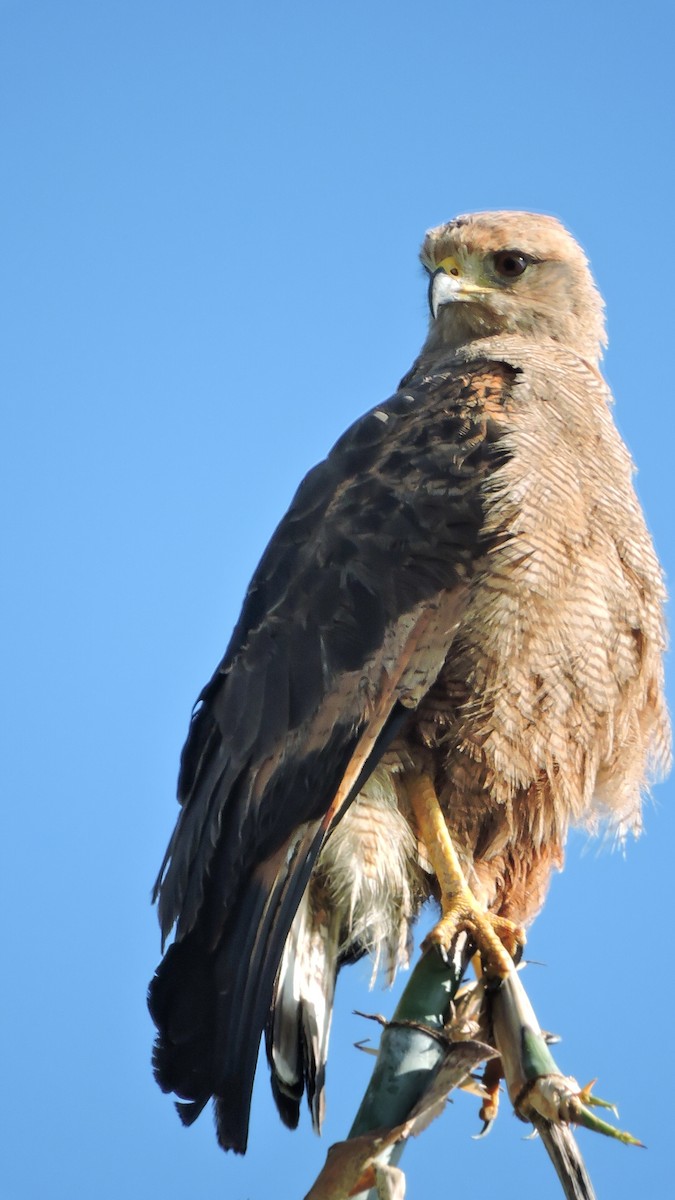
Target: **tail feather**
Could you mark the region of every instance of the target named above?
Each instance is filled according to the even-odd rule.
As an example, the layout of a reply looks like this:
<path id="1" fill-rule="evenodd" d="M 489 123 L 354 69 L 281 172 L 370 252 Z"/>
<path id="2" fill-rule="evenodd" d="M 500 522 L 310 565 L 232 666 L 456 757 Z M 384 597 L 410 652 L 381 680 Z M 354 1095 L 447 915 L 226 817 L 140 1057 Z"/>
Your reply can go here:
<path id="1" fill-rule="evenodd" d="M 173 1092 L 184 1099 L 175 1104 L 183 1125 L 191 1125 L 199 1116 L 212 1094 L 211 1036 L 215 1023 L 215 995 L 211 956 L 195 934 L 185 940 L 170 946 L 151 983 L 148 996 L 150 1014 L 160 1032 L 153 1049 L 152 1064 L 156 1080 L 163 1092 Z"/>
<path id="2" fill-rule="evenodd" d="M 291 1129 L 298 1125 L 301 1098 L 306 1088 L 314 1130 L 320 1132 L 324 1114 L 324 1094 L 325 1072 L 336 978 L 339 964 L 340 920 L 336 914 L 311 908 L 306 894 L 296 916 L 287 940 L 275 987 L 272 1010 L 266 1029 L 266 1046 L 274 1097 L 282 1119 Z"/>
<path id="3" fill-rule="evenodd" d="M 341 961 L 358 956 L 368 948 L 353 931 L 348 938 L 333 914 L 344 913 L 339 903 L 321 905 L 313 895 L 311 922 L 304 895 L 316 860 L 330 830 L 332 842 L 344 816 L 408 714 L 401 705 L 394 706 L 360 770 L 348 776 L 349 792 L 339 784 L 358 746 L 359 730 L 335 730 L 331 772 L 327 768 L 325 747 L 322 756 L 325 789 L 336 798 L 326 812 L 315 800 L 302 808 L 307 816 L 280 845 L 269 822 L 259 829 L 258 847 L 276 845 L 276 850 L 247 873 L 246 860 L 232 866 L 232 839 L 220 837 L 230 848 L 224 862 L 212 854 L 193 896 L 190 883 L 183 889 L 181 872 L 166 860 L 157 888 L 169 896 L 167 912 L 172 916 L 181 896 L 189 901 L 189 912 L 178 920 L 176 941 L 170 946 L 150 986 L 148 1005 L 159 1031 L 152 1060 L 159 1087 L 179 1096 L 178 1112 L 184 1124 L 191 1124 L 213 1096 L 219 1144 L 242 1154 L 247 1146 L 250 1105 L 260 1039 L 269 1019 L 273 1022 L 268 1044 L 275 1095 L 284 1121 L 297 1124 L 302 1085 L 307 1087 L 313 1122 L 317 1129 L 322 1121 L 325 1065 L 336 975 Z M 305 798 L 314 797 L 306 764 L 298 775 Z M 302 922 L 308 922 L 308 950 L 297 954 L 305 935 Z M 279 1017 L 269 1017 L 273 1002 L 279 1004 Z M 284 949 L 292 927 L 295 931 L 285 957 Z"/>
<path id="4" fill-rule="evenodd" d="M 269 893 L 256 870 L 245 892 L 257 897 L 266 896 L 260 922 L 247 916 L 236 924 L 237 935 L 224 938 L 223 951 L 217 962 L 216 987 L 223 1001 L 219 1006 L 214 1059 L 219 1065 L 217 1085 L 214 1089 L 217 1136 L 221 1147 L 243 1153 L 247 1144 L 250 1105 L 260 1039 L 268 1016 L 276 976 L 287 936 L 304 891 L 322 840 L 321 831 L 313 824 L 308 826 L 286 858 L 291 860 L 277 876 Z"/>
<path id="5" fill-rule="evenodd" d="M 223 1148 L 246 1152 L 250 1103 L 260 1038 L 268 1015 L 275 980 L 284 945 L 323 837 L 316 822 L 300 829 L 291 846 L 271 860 L 260 865 L 240 891 L 237 907 L 224 927 L 216 947 L 203 935 L 210 922 L 205 921 L 180 940 L 170 946 L 150 986 L 149 1009 L 159 1031 L 152 1060 L 156 1078 L 162 1090 L 175 1092 L 183 1101 L 177 1107 L 183 1124 L 192 1124 L 210 1098 L 214 1096 L 218 1138 Z"/>

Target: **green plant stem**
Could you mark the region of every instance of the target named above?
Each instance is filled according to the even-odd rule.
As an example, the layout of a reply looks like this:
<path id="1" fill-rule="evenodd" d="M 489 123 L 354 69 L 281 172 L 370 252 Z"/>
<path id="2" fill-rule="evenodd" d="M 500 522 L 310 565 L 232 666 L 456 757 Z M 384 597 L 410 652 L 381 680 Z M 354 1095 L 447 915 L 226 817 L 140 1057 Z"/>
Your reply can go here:
<path id="1" fill-rule="evenodd" d="M 442 1037 L 434 1036 L 434 1030 L 441 1034 L 449 1018 L 452 1001 L 459 987 L 469 959 L 466 938 L 462 935 L 456 942 L 446 963 L 434 948 L 423 954 L 412 973 L 391 1020 L 383 1030 L 377 1060 L 369 1083 L 349 1133 L 350 1139 L 374 1129 L 392 1127 L 404 1122 L 427 1088 L 446 1057 L 447 1045 Z M 390 1165 L 397 1164 L 406 1142 L 401 1142 L 386 1151 L 383 1161 Z M 375 1190 L 361 1194 L 369 1200 L 377 1200 Z"/>

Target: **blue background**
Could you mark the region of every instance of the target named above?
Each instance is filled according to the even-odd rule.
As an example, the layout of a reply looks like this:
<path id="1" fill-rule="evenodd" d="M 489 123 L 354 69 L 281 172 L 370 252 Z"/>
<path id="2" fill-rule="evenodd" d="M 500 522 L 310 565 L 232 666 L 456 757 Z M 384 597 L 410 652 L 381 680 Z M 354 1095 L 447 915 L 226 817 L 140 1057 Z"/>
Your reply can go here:
<path id="1" fill-rule="evenodd" d="M 3 781 L 1 989 L 3 1055 L 1 1195 L 8 1200 L 148 1196 L 295 1200 L 306 1192 L 330 1143 L 346 1133 L 371 1067 L 351 1043 L 373 1032 L 351 1009 L 391 1010 L 391 995 L 367 992 L 368 966 L 353 967 L 340 982 L 329 1069 L 327 1137 L 285 1132 L 275 1116 L 262 1070 L 255 1096 L 249 1154 L 242 1161 L 217 1150 L 208 1115 L 186 1132 L 151 1078 L 145 990 L 160 949 L 150 887 L 176 815 L 174 777 L 192 703 L 224 649 L 251 571 L 300 478 L 355 416 L 390 394 L 420 346 L 426 326 L 425 284 L 415 255 L 425 229 L 464 210 L 513 207 L 557 213 L 586 246 L 608 305 L 611 344 L 605 367 L 617 398 L 617 420 L 640 468 L 638 487 L 661 555 L 673 576 L 672 366 L 673 293 L 670 6 L 664 3 L 403 2 L 217 3 L 213 0 L 1 0 L 0 5 L 0 217 L 3 546 Z M 530 940 L 527 984 L 544 1025 L 563 1034 L 559 1064 L 620 1104 L 622 1123 L 649 1143 L 646 1152 L 579 1135 L 598 1191 L 617 1200 L 666 1193 L 672 1183 L 671 1051 L 673 815 L 667 783 L 646 807 L 646 835 L 622 857 L 577 836 Z M 462 1095 L 405 1155 L 410 1197 L 498 1189 L 503 1200 L 558 1195 L 546 1155 L 505 1108 L 492 1136 L 476 1143 L 477 1103 Z"/>

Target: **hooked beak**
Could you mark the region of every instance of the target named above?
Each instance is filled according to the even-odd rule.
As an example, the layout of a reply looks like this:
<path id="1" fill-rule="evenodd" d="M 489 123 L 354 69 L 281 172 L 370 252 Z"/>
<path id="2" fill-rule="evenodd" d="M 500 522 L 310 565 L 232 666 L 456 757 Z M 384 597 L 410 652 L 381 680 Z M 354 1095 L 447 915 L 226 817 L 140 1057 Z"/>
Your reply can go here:
<path id="1" fill-rule="evenodd" d="M 444 266 L 439 266 L 433 273 L 429 282 L 428 297 L 429 307 L 434 321 L 437 316 L 439 308 L 448 303 L 459 301 L 469 301 L 485 293 L 485 289 L 460 276 L 456 268 L 451 275 Z"/>

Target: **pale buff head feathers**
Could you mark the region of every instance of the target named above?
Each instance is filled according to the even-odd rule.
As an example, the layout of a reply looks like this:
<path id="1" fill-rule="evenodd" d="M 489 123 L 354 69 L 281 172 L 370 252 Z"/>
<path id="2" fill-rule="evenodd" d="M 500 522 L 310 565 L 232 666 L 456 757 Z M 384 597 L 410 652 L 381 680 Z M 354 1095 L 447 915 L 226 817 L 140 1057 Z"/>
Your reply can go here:
<path id="1" fill-rule="evenodd" d="M 593 363 L 600 359 L 606 340 L 602 299 L 593 280 L 584 251 L 555 218 L 537 214 L 505 211 L 470 214 L 428 231 L 421 250 L 420 258 L 430 277 L 431 327 L 427 347 L 460 346 L 479 338 L 503 334 L 524 336 L 531 340 L 549 339 L 571 348 Z"/>

